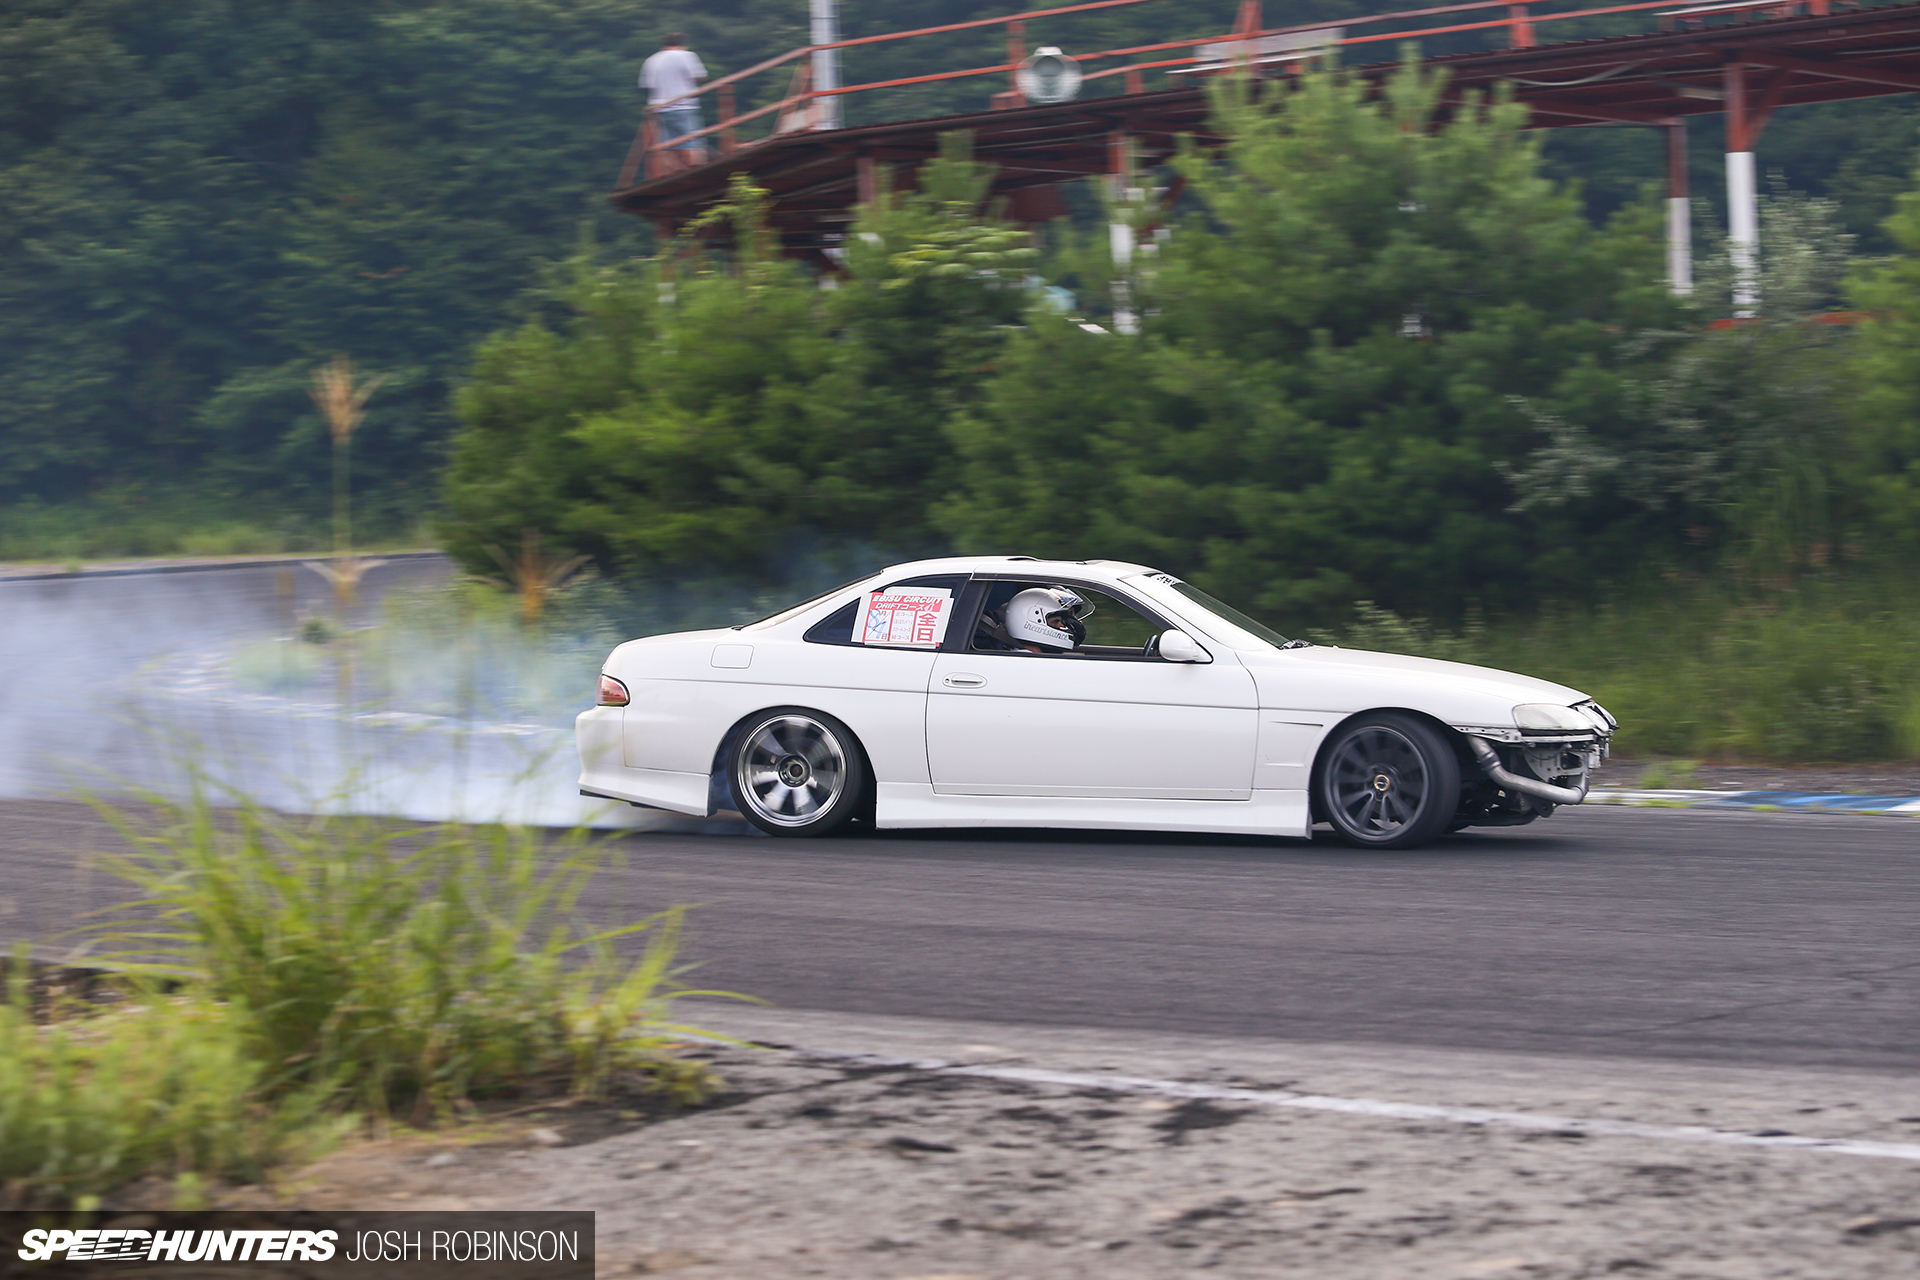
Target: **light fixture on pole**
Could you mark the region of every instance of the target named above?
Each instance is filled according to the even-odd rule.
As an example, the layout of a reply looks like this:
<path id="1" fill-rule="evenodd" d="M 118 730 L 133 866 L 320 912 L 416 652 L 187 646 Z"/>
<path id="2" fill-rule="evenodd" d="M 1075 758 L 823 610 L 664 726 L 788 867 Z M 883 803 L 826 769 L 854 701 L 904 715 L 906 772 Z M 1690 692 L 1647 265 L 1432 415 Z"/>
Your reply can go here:
<path id="1" fill-rule="evenodd" d="M 1076 97 L 1084 77 L 1076 61 L 1056 47 L 1048 46 L 1039 49 L 1021 63 L 1015 74 L 1016 85 L 1027 102 L 1042 105 L 1068 101 Z"/>

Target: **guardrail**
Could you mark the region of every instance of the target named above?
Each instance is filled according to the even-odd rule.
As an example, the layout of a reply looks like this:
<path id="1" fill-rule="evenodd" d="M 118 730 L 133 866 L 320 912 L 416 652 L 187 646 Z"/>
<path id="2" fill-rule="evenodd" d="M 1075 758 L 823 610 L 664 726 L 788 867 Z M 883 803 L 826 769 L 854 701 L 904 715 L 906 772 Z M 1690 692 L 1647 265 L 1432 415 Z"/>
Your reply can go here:
<path id="1" fill-rule="evenodd" d="M 617 180 L 619 190 L 702 162 L 710 140 L 723 157 L 792 132 L 835 127 L 835 117 L 824 104 L 853 95 L 971 78 L 1006 77 L 1010 87 L 991 96 L 989 107 L 1026 106 L 1016 75 L 1027 56 L 1028 24 L 1045 19 L 1150 4 L 1178 4 L 1182 0 L 1092 0 L 1086 3 L 802 46 L 701 86 L 691 93 L 649 108 Z M 1720 0 L 1676 5 L 1674 0 L 1651 0 L 1600 6 L 1578 6 L 1578 0 L 1482 0 L 1324 22 L 1267 28 L 1261 23 L 1259 0 L 1243 0 L 1233 31 L 1063 56 L 1083 66 L 1127 58 L 1122 65 L 1082 72 L 1082 84 L 1121 77 L 1124 93 L 1145 93 L 1147 72 L 1160 70 L 1171 76 L 1202 76 L 1293 65 L 1345 48 L 1479 32 L 1505 35 L 1508 49 L 1537 47 L 1542 25 L 1641 13 L 1655 18 L 1655 31 L 1810 15 L 1874 6 L 1859 0 Z M 814 54 L 992 27 L 1005 29 L 1007 61 L 850 85 L 814 86 L 811 59 Z M 717 122 L 664 142 L 657 138 L 654 111 L 710 98 L 717 107 Z M 798 62 L 783 93 L 745 113 L 736 109 L 740 86 Z M 767 120 L 767 133 L 743 141 L 742 127 Z M 1472 14 L 1492 16 L 1435 25 L 1432 20 Z"/>

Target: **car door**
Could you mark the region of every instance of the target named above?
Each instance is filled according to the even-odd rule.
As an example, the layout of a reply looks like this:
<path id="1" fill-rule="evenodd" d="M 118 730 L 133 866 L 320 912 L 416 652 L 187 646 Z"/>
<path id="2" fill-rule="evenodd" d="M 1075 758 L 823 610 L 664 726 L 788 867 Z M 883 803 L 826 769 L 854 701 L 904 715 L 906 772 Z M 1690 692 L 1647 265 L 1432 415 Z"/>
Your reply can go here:
<path id="1" fill-rule="evenodd" d="M 980 630 L 935 654 L 929 688 L 927 727 L 929 769 L 935 794 L 1227 801 L 1250 799 L 1258 724 L 1255 682 L 1230 649 L 1209 644 L 1209 663 L 1176 663 L 1143 654 L 1144 641 L 1170 625 L 1143 603 L 1123 597 L 1113 588 L 1063 582 L 1098 604 L 1087 645 L 1075 655 L 1042 655 L 999 648 Z M 996 581 L 983 602 L 988 613 L 1016 590 L 1039 583 Z"/>

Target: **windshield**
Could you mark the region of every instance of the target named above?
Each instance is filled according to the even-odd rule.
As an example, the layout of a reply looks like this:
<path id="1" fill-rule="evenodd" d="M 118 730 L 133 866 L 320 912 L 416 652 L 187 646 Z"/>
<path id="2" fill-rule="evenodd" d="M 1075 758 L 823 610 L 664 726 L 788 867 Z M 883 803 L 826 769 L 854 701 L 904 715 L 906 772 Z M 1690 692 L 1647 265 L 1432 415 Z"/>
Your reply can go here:
<path id="1" fill-rule="evenodd" d="M 1181 602 L 1197 605 L 1211 615 L 1203 624 L 1208 635 L 1229 647 L 1242 650 L 1257 650 L 1286 647 L 1291 642 L 1275 630 L 1193 586 L 1164 574 L 1148 574 L 1128 578 L 1131 584 L 1177 608 Z"/>
<path id="2" fill-rule="evenodd" d="M 823 601 L 867 580 L 872 575 L 863 575 L 801 602 L 783 609 L 776 613 L 752 622 L 735 625 L 732 629 L 739 631 L 754 631 L 768 628 L 786 621 L 796 616 Z"/>

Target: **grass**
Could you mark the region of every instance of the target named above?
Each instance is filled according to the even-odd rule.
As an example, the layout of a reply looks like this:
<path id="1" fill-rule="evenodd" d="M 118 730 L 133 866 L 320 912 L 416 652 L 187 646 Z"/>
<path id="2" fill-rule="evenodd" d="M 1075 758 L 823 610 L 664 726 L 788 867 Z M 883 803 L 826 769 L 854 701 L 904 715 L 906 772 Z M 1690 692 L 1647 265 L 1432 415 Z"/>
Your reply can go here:
<path id="1" fill-rule="evenodd" d="M 1485 664 L 1553 679 L 1593 695 L 1621 720 L 1617 748 L 1626 755 L 1802 763 L 1920 758 L 1920 589 L 1905 581 L 1808 580 L 1783 588 L 1741 590 L 1724 583 L 1675 581 L 1593 605 L 1549 611 L 1533 619 L 1443 629 L 1363 604 L 1352 625 L 1330 638 L 1342 644 Z"/>
<path id="2" fill-rule="evenodd" d="M 1687 789 L 1695 787 L 1699 780 L 1697 776 L 1698 766 L 1696 762 L 1688 760 L 1659 761 L 1645 769 L 1638 783 L 1639 787 L 1647 789 Z"/>
<path id="3" fill-rule="evenodd" d="M 679 981 L 680 908 L 609 928 L 581 928 L 575 909 L 611 847 L 580 832 L 554 843 L 525 828 L 449 826 L 421 828 L 362 818 L 286 817 L 246 803 L 220 810 L 203 795 L 178 805 L 152 800 L 139 818 L 103 807 L 134 848 L 103 861 L 142 895 L 124 915 L 96 930 L 127 997 L 104 1008 L 67 1001 L 39 1018 L 21 981 L 0 1010 L 0 1205 L 71 1205 L 135 1178 L 251 1178 L 345 1124 L 445 1121 L 490 1095 L 602 1095 L 619 1083 L 685 1106 L 705 1098 L 718 1084 L 703 1065 L 675 1056 L 674 1001 L 690 993 Z"/>
<path id="4" fill-rule="evenodd" d="M 262 1102 L 260 1062 L 247 1051 L 241 1021 L 232 1009 L 197 995 L 163 998 L 152 993 L 104 1013 L 65 1003 L 37 1019 L 25 987 L 25 964 L 15 964 L 7 1000 L 0 1008 L 0 1207 L 82 1201 L 142 1175 L 202 1173 L 217 1177 L 252 1178 L 317 1136 L 315 1127 L 297 1105 L 268 1106 Z"/>
<path id="5" fill-rule="evenodd" d="M 0 561 L 50 562 L 74 566 L 97 560 L 278 554 L 325 551 L 330 544 L 325 521 L 280 503 L 264 503 L 246 494 L 225 495 L 135 484 L 107 489 L 80 500 L 50 504 L 33 499 L 0 506 Z M 360 537 L 366 549 L 431 545 L 431 537 L 404 516 L 366 521 Z"/>

